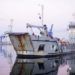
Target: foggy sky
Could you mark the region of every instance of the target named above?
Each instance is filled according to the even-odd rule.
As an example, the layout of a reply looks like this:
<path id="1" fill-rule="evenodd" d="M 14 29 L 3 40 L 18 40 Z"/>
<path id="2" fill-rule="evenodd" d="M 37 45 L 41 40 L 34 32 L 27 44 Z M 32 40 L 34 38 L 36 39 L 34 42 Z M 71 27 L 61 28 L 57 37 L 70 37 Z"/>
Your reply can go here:
<path id="1" fill-rule="evenodd" d="M 29 23 L 33 25 L 41 25 L 41 20 L 39 18 L 39 14 L 38 16 L 39 12 L 41 15 L 41 5 L 44 5 L 44 25 L 45 23 L 48 27 L 49 29 L 52 23 L 53 25 L 54 23 L 53 30 L 54 36 L 56 36 L 62 38 L 66 38 L 68 33 L 67 29 L 68 27 L 68 25 L 70 21 L 74 21 L 75 19 L 74 14 L 75 16 L 74 12 L 75 14 L 75 0 L 0 0 L 0 35 L 1 35 L 5 32 L 9 30 L 10 20 L 13 19 L 13 31 L 16 32 L 25 32 L 26 30 L 25 25 L 26 27 L 26 23 Z"/>

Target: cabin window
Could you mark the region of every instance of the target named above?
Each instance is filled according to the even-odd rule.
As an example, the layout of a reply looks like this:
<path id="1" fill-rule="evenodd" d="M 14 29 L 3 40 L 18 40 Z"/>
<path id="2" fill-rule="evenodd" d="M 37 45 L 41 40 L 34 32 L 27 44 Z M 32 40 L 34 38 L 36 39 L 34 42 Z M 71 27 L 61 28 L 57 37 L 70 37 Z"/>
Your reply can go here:
<path id="1" fill-rule="evenodd" d="M 44 64 L 45 63 L 40 63 L 42 62 L 38 63 L 38 66 L 40 70 L 44 70 L 45 69 Z"/>
<path id="2" fill-rule="evenodd" d="M 52 45 L 52 49 L 56 50 L 55 49 L 58 47 L 56 45 Z"/>
<path id="3" fill-rule="evenodd" d="M 54 45 L 52 45 L 52 50 L 54 47 Z"/>
<path id="4" fill-rule="evenodd" d="M 45 45 L 44 44 L 40 44 L 39 49 L 38 47 L 38 51 L 44 51 L 44 47 Z"/>

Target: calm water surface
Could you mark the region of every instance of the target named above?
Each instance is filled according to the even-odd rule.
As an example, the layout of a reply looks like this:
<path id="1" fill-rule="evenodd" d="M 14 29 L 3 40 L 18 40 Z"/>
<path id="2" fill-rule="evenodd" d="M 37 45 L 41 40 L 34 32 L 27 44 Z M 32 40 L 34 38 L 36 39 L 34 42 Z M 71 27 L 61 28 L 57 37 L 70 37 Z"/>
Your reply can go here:
<path id="1" fill-rule="evenodd" d="M 10 59 L 5 57 L 5 56 L 2 55 L 4 54 L 0 54 L 0 75 L 60 75 L 58 74 L 63 75 L 64 72 L 64 75 L 75 75 L 75 55 L 60 56 L 58 57 L 45 58 L 33 59 L 16 59 L 15 63 L 13 64 L 11 60 Z M 66 66 L 67 65 L 69 66 Z M 69 68 L 71 69 L 68 69 Z M 67 73 L 68 72 L 70 73 Z"/>

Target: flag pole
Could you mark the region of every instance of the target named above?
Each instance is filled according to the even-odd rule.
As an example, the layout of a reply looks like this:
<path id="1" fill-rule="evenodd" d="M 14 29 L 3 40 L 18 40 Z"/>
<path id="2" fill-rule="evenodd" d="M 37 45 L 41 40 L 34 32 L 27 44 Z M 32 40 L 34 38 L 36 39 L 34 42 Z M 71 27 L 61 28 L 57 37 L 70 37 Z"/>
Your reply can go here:
<path id="1" fill-rule="evenodd" d="M 43 23 L 44 19 L 43 21 L 44 15 L 44 7 L 45 6 L 41 5 L 41 8 L 42 12 L 41 10 L 41 15 L 42 19 L 41 17 L 42 23 L 42 27 L 43 25 Z"/>

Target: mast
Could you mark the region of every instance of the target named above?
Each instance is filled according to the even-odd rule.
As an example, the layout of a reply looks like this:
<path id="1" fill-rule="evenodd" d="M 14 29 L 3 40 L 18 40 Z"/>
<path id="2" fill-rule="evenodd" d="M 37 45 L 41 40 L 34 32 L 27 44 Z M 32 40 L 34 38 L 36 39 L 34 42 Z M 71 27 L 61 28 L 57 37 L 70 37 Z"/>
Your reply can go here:
<path id="1" fill-rule="evenodd" d="M 44 24 L 43 25 L 44 18 L 43 20 L 44 16 L 44 5 L 41 5 L 41 15 L 42 19 L 41 17 L 42 23 L 42 27 Z"/>
<path id="2" fill-rule="evenodd" d="M 39 13 L 39 19 L 41 20 L 41 24 L 43 27 L 44 23 L 43 25 L 44 19 L 44 5 L 40 5 L 39 3 L 39 5 L 41 8 L 41 13 Z"/>

